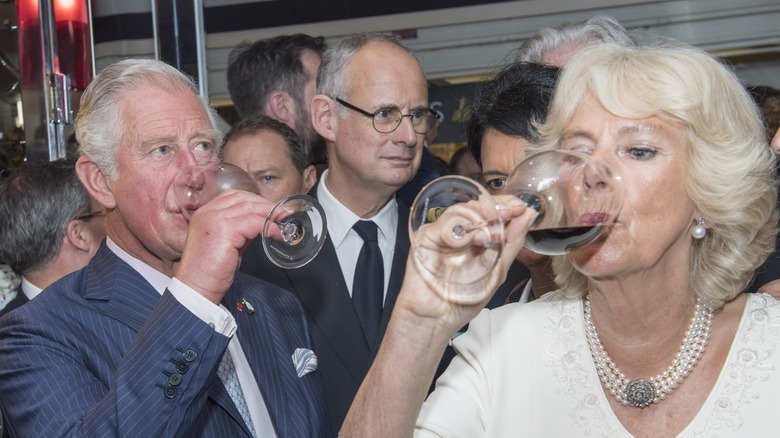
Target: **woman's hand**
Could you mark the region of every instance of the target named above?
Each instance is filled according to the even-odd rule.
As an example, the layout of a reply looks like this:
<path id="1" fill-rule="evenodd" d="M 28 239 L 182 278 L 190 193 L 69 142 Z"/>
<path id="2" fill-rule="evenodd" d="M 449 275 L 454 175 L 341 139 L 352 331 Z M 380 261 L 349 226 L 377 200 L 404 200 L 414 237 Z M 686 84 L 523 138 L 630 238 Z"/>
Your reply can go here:
<path id="1" fill-rule="evenodd" d="M 403 286 L 395 305 L 394 313 L 399 312 L 401 317 L 406 311 L 411 319 L 419 319 L 418 323 L 431 322 L 451 335 L 477 314 L 481 310 L 504 279 L 510 266 L 523 246 L 527 229 L 538 214 L 532 209 L 527 208 L 523 202 L 514 196 L 503 195 L 494 197 L 500 208 L 496 209 L 492 203 L 474 201 L 453 206 L 435 222 L 426 225 L 417 253 L 410 252 Z M 471 232 L 458 239 L 453 236 L 452 224 L 447 215 L 467 218 L 473 223 L 497 221 L 504 223 L 504 246 L 495 267 L 483 280 L 468 286 L 457 286 L 461 291 L 468 287 L 469 296 L 477 297 L 472 301 L 465 303 L 449 297 L 455 286 L 440 281 L 430 272 L 421 265 L 420 258 L 426 258 L 426 266 L 437 266 L 436 257 L 455 250 L 461 252 L 470 246 L 478 249 L 473 256 L 477 256 L 490 238 L 483 230 Z M 441 263 L 441 269 L 459 269 L 457 265 Z M 447 274 L 437 270 L 437 276 L 446 278 Z M 468 257 L 468 250 L 463 257 Z"/>
<path id="2" fill-rule="evenodd" d="M 536 216 L 535 210 L 526 208 L 523 202 L 512 196 L 496 196 L 496 201 L 500 207 L 498 212 L 491 203 L 480 204 L 475 202 L 459 204 L 450 208 L 465 214 L 475 214 L 477 219 L 499 214 L 505 223 L 505 245 L 498 262 L 485 281 L 472 286 L 484 299 L 467 304 L 454 303 L 436 289 L 427 271 L 416 263 L 414 251 L 410 253 L 403 284 L 378 353 L 354 400 L 340 433 L 340 437 L 391 436 L 411 436 L 415 421 L 448 340 L 459 329 L 482 309 L 498 285 L 502 283 L 511 264 L 524 243 L 526 231 Z M 427 251 L 445 251 L 470 245 L 481 246 L 487 237 L 476 232 L 467 234 L 461 239 L 452 239 L 452 223 L 446 222 L 445 214 L 425 230 L 425 247 Z"/>

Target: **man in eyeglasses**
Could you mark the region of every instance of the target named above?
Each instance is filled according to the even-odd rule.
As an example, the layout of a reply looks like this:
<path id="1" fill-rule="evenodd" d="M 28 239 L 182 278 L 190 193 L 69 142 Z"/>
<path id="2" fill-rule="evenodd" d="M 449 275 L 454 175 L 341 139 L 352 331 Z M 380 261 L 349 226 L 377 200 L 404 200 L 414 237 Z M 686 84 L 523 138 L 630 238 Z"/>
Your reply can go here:
<path id="1" fill-rule="evenodd" d="M 33 162 L 22 166 L 0 184 L 0 237 L 0 258 L 17 273 L 22 275 L 22 281 L 16 292 L 16 297 L 0 309 L 1 316 L 35 298 L 41 291 L 60 278 L 87 265 L 106 235 L 103 212 L 99 205 L 90 195 L 78 179 L 74 160 L 60 160 L 51 162 Z"/>
<path id="2" fill-rule="evenodd" d="M 267 280 L 293 292 L 300 298 L 306 309 L 316 354 L 319 358 L 331 423 L 335 432 L 340 428 L 354 396 L 368 369 L 380 343 L 403 278 L 409 248 L 408 225 L 408 207 L 396 201 L 395 192 L 413 178 L 419 166 L 424 137 L 436 124 L 436 114 L 428 108 L 427 83 L 421 66 L 410 50 L 392 37 L 375 33 L 353 34 L 325 51 L 317 78 L 317 94 L 313 99 L 311 109 L 314 128 L 327 142 L 329 168 L 310 192 L 323 205 L 328 223 L 328 238 L 318 256 L 309 264 L 299 269 L 284 271 L 270 264 L 256 243 L 243 255 L 242 270 Z"/>

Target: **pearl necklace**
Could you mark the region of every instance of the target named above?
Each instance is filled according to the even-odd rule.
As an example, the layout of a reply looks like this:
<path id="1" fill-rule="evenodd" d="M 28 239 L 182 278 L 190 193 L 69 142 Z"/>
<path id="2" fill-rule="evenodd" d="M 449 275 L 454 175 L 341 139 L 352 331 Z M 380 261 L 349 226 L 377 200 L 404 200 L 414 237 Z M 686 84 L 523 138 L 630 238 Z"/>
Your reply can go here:
<path id="1" fill-rule="evenodd" d="M 646 379 L 628 380 L 607 353 L 603 346 L 596 331 L 592 318 L 589 296 L 586 296 L 584 302 L 584 314 L 586 335 L 590 351 L 600 379 L 608 392 L 623 404 L 643 408 L 666 398 L 689 374 L 700 358 L 709 337 L 713 315 L 713 310 L 702 305 L 701 300 L 697 301 L 695 312 L 680 349 L 672 363 L 662 374 Z"/>

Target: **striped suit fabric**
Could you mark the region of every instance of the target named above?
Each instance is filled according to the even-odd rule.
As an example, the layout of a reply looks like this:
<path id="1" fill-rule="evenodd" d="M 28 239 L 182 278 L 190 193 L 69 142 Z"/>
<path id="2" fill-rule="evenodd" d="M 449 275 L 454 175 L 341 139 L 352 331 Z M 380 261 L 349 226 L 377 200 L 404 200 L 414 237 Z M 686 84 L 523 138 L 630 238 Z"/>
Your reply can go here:
<path id="1" fill-rule="evenodd" d="M 56 282 L 33 301 L 0 319 L 0 406 L 5 417 L 5 433 L 10 436 L 169 437 L 247 437 L 251 436 L 216 372 L 229 340 L 184 308 L 167 290 L 162 296 L 133 269 L 116 256 L 103 244 L 89 266 Z M 222 302 L 236 318 L 237 333 L 279 437 L 330 436 L 321 379 L 317 371 L 298 378 L 291 356 L 298 347 L 313 348 L 301 305 L 290 293 L 240 273 Z M 236 302 L 250 301 L 255 312 L 239 311 Z"/>

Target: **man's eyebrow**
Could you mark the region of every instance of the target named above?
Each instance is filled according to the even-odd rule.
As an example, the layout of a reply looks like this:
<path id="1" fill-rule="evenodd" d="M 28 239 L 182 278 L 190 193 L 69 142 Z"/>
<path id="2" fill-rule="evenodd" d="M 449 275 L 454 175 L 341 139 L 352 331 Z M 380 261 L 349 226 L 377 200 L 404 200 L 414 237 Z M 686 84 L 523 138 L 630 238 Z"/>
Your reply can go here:
<path id="1" fill-rule="evenodd" d="M 262 168 L 252 170 L 251 174 L 254 175 L 260 175 L 265 174 L 269 172 L 275 171 L 278 169 L 275 167 L 271 166 L 267 166 Z"/>
<path id="2" fill-rule="evenodd" d="M 194 132 L 189 138 L 190 138 L 190 140 L 198 138 L 206 138 L 213 142 L 215 142 L 217 137 L 216 133 L 211 129 L 207 130 L 202 130 Z"/>
<path id="3" fill-rule="evenodd" d="M 175 136 L 169 135 L 159 135 L 141 139 L 140 143 L 145 146 L 149 146 L 157 144 L 168 143 L 176 142 L 174 141 L 176 140 Z"/>

